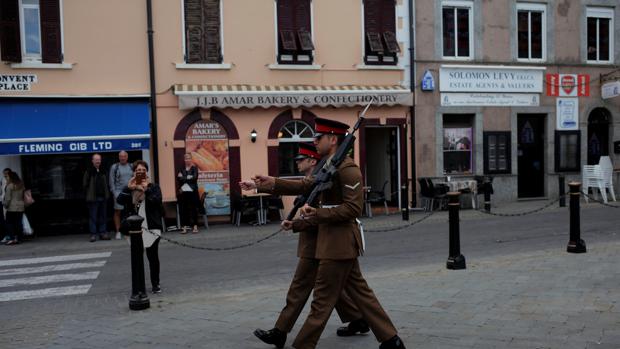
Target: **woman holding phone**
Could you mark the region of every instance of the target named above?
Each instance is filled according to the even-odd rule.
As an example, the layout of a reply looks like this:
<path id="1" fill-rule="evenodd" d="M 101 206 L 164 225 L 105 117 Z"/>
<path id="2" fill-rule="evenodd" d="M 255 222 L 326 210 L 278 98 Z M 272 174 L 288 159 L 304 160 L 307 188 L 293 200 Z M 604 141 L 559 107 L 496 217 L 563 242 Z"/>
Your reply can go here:
<path id="1" fill-rule="evenodd" d="M 193 233 L 198 233 L 198 207 L 199 203 L 198 182 L 198 176 L 199 172 L 193 161 L 191 152 L 184 155 L 184 159 L 185 167 L 177 174 L 178 192 L 178 198 L 181 220 L 181 224 L 183 228 L 182 233 L 185 234 L 188 226 L 193 226 Z"/>
<path id="2" fill-rule="evenodd" d="M 133 165 L 134 175 L 118 197 L 116 202 L 124 207 L 122 214 L 124 218 L 136 214 L 144 218 L 142 225 L 142 238 L 148 260 L 153 293 L 161 293 L 159 274 L 160 274 L 160 266 L 158 254 L 158 246 L 162 230 L 163 210 L 162 195 L 160 187 L 156 183 L 152 183 L 148 174 L 148 164 L 142 160 L 137 160 Z"/>

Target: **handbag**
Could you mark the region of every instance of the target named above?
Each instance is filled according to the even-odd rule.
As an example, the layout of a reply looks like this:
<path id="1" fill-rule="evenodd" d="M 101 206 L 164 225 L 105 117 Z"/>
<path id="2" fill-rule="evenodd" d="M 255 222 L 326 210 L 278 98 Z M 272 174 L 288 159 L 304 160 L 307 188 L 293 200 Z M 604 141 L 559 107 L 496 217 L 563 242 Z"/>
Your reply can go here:
<path id="1" fill-rule="evenodd" d="M 28 189 L 24 191 L 23 195 L 23 199 L 25 207 L 28 207 L 32 205 L 35 201 L 32 196 L 32 193 L 30 189 Z"/>

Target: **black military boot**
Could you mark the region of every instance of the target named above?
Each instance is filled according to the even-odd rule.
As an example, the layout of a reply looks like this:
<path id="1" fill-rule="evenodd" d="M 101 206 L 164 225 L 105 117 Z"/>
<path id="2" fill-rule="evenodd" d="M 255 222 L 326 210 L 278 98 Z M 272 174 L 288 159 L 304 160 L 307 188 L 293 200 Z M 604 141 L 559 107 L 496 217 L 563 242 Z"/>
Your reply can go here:
<path id="1" fill-rule="evenodd" d="M 283 332 L 276 328 L 267 331 L 260 329 L 254 330 L 254 335 L 264 342 L 268 344 L 273 344 L 279 349 L 283 348 L 286 341 L 287 335 L 285 332 Z"/>
<path id="2" fill-rule="evenodd" d="M 359 333 L 361 334 L 369 332 L 369 327 L 367 323 L 362 319 L 358 319 L 350 322 L 347 326 L 339 327 L 337 330 L 337 335 L 342 337 L 351 336 L 355 335 Z"/>
<path id="3" fill-rule="evenodd" d="M 395 336 L 388 340 L 381 343 L 379 349 L 406 349 L 403 342 L 402 341 L 398 335 L 395 335 Z"/>

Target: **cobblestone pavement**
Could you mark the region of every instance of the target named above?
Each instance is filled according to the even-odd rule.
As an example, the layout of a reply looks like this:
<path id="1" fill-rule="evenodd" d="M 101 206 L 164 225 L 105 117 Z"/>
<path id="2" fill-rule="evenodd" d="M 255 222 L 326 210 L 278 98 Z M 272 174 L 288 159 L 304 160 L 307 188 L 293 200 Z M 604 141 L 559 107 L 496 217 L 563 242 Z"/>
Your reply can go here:
<path id="1" fill-rule="evenodd" d="M 442 211 L 412 229 L 386 233 L 368 234 L 369 252 L 361 261 L 366 278 L 397 327 L 408 348 L 620 348 L 620 270 L 617 263 L 620 247 L 620 219 L 615 209 L 586 205 L 582 211 L 582 231 L 589 250 L 584 254 L 570 254 L 565 251 L 568 233 L 566 208 L 557 208 L 525 218 L 495 218 L 472 211 L 462 211 L 462 248 L 467 260 L 467 270 L 451 271 L 444 269 L 447 252 L 447 215 Z M 3 276 L 3 261 L 26 258 L 112 251 L 88 294 L 53 298 L 0 302 L 0 348 L 273 348 L 259 342 L 251 333 L 256 328 L 271 328 L 281 308 L 294 267 L 296 237 L 286 233 L 256 247 L 223 253 L 192 251 L 166 243 L 161 245 L 163 294 L 151 295 L 151 309 L 139 312 L 129 312 L 127 305 L 129 284 L 127 245 L 124 241 L 88 243 L 82 235 L 40 239 L 16 247 L 0 247 L 0 283 L 16 276 Z M 217 227 L 193 236 L 169 235 L 173 238 L 204 245 L 230 245 L 267 234 L 278 226 L 236 229 Z M 334 334 L 340 323 L 333 315 L 319 343 L 319 348 L 377 348 L 378 344 L 372 334 L 342 339 Z M 367 219 L 367 229 L 403 224 L 397 216 Z M 536 204 L 497 207 L 512 212 L 530 209 Z M 290 344 L 308 312 L 307 306 L 288 340 Z M 412 220 L 422 217 L 422 213 L 414 213 Z"/>

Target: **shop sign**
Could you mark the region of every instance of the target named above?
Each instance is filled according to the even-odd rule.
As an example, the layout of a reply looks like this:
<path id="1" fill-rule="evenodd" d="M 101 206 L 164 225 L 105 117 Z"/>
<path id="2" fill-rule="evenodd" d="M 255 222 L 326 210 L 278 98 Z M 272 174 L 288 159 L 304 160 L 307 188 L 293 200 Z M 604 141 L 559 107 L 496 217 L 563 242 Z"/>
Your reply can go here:
<path id="1" fill-rule="evenodd" d="M 199 195 L 205 198 L 206 208 L 207 215 L 230 215 L 230 187 L 229 164 L 229 152 L 228 137 L 223 127 L 215 121 L 207 120 L 200 120 L 191 125 L 187 131 L 185 140 L 186 152 L 192 154 L 192 160 L 198 169 L 199 173 L 198 179 Z"/>
<path id="2" fill-rule="evenodd" d="M 585 97 L 590 96 L 590 76 L 586 74 L 546 74 L 546 80 L 547 94 L 548 96 L 571 97 L 579 97 L 583 96 Z"/>
<path id="3" fill-rule="evenodd" d="M 232 108 L 236 109 L 244 107 L 251 108 L 260 107 L 264 108 L 277 107 L 289 107 L 294 108 L 319 106 L 323 107 L 332 106 L 357 106 L 366 105 L 372 101 L 376 106 L 385 105 L 391 106 L 398 105 L 404 105 L 409 106 L 413 105 L 412 92 L 404 90 L 392 93 L 373 92 L 353 93 L 346 92 L 318 93 L 277 91 L 264 93 L 248 92 L 241 91 L 226 93 L 215 93 L 211 94 L 207 93 L 196 95 L 189 95 L 179 94 L 179 109 L 191 109 L 196 107 L 205 108 Z"/>
<path id="4" fill-rule="evenodd" d="M 421 87 L 422 91 L 434 91 L 435 87 L 435 82 L 432 74 L 430 70 L 426 70 L 426 71 L 422 79 L 422 85 Z"/>
<path id="5" fill-rule="evenodd" d="M 0 91 L 31 91 L 31 85 L 38 82 L 37 75 L 31 74 L 0 74 Z"/>
<path id="6" fill-rule="evenodd" d="M 441 106 L 496 106 L 500 107 L 507 106 L 515 106 L 532 107 L 539 106 L 540 102 L 539 94 L 509 93 L 441 93 Z"/>
<path id="7" fill-rule="evenodd" d="M 578 108 L 579 110 L 578 98 L 556 98 L 556 130 L 578 130 Z"/>
<path id="8" fill-rule="evenodd" d="M 609 99 L 615 97 L 620 96 L 620 81 L 612 81 L 614 82 L 610 82 L 603 84 L 601 94 L 602 99 Z"/>
<path id="9" fill-rule="evenodd" d="M 474 66 L 470 67 L 462 66 L 442 66 L 440 69 L 440 92 L 481 92 L 504 93 L 512 92 L 531 93 L 543 93 L 543 69 L 530 69 L 526 67 L 511 67 L 511 68 L 491 66 Z"/>
<path id="10" fill-rule="evenodd" d="M 131 150 L 148 149 L 150 144 L 149 139 L 122 139 L 82 141 L 59 141 L 37 142 L 20 142 L 0 143 L 0 155 L 5 154 L 34 155 L 39 154 L 70 153 L 105 152 L 127 150 Z"/>

